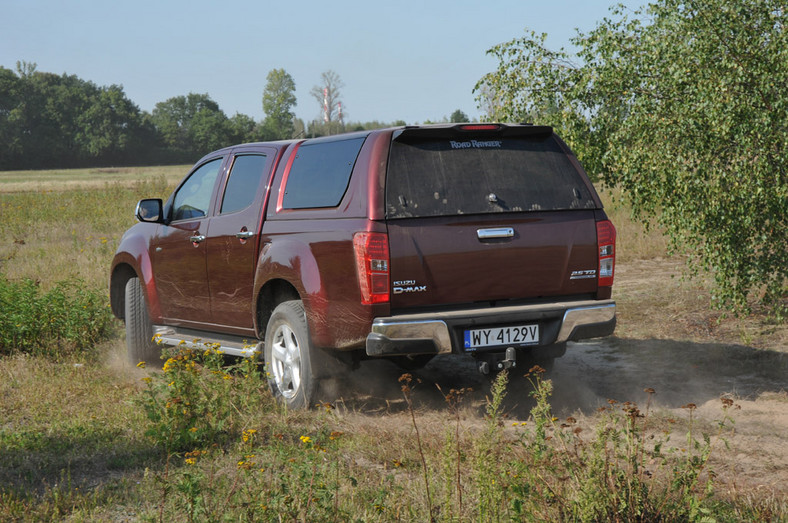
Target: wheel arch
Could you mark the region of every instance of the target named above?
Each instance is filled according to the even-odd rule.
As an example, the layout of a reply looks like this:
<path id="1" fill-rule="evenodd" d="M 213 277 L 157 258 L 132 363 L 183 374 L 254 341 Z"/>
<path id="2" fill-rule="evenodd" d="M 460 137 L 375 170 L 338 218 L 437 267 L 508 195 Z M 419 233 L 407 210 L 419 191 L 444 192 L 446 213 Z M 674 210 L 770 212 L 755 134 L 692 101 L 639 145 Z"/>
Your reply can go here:
<path id="1" fill-rule="evenodd" d="M 111 275 L 110 286 L 110 299 L 111 311 L 117 319 L 125 320 L 125 295 L 127 282 L 132 278 L 139 276 L 132 266 L 126 263 L 120 263 L 114 267 Z"/>
<path id="2" fill-rule="evenodd" d="M 267 325 L 269 320 L 275 309 L 279 304 L 286 301 L 302 299 L 298 291 L 293 284 L 286 280 L 282 279 L 272 279 L 265 283 L 259 290 L 256 303 L 255 328 L 259 339 L 265 339 Z"/>

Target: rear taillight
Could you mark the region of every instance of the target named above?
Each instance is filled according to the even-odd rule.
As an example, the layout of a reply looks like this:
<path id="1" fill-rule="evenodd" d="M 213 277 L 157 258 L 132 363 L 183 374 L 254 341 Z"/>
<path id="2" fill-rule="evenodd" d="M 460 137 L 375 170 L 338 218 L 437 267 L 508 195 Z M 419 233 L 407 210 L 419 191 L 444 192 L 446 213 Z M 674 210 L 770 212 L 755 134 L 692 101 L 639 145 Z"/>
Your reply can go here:
<path id="1" fill-rule="evenodd" d="M 615 264 L 615 249 L 616 231 L 614 226 L 609 220 L 597 222 L 597 238 L 599 258 L 598 275 L 598 287 L 610 287 L 613 285 Z"/>
<path id="2" fill-rule="evenodd" d="M 362 304 L 388 303 L 389 299 L 389 247 L 387 234 L 374 232 L 359 232 L 354 234 L 353 241 L 357 271 L 361 293 Z"/>

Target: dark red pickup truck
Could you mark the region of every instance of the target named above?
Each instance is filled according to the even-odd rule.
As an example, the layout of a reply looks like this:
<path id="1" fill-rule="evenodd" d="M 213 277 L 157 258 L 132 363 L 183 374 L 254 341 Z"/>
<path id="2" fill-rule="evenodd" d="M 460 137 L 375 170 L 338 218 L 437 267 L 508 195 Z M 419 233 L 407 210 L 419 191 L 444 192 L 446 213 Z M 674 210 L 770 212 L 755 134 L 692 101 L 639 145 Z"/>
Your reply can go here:
<path id="1" fill-rule="evenodd" d="M 353 358 L 388 357 L 407 368 L 423 364 L 436 354 L 469 353 L 478 359 L 481 372 L 504 368 L 529 355 L 549 360 L 564 353 L 566 341 L 609 335 L 615 328 L 615 304 L 611 299 L 615 254 L 615 232 L 594 189 L 574 155 L 549 127 L 528 125 L 462 124 L 391 128 L 315 139 L 238 145 L 213 152 L 200 160 L 167 200 L 141 200 L 135 214 L 140 221 L 125 233 L 112 263 L 110 288 L 113 313 L 125 321 L 130 360 L 158 359 L 159 347 L 150 340 L 155 333 L 165 345 L 194 340 L 221 344 L 227 354 L 246 355 L 262 350 L 269 372 L 272 392 L 292 407 L 304 407 L 321 398 L 319 386 L 339 353 Z"/>

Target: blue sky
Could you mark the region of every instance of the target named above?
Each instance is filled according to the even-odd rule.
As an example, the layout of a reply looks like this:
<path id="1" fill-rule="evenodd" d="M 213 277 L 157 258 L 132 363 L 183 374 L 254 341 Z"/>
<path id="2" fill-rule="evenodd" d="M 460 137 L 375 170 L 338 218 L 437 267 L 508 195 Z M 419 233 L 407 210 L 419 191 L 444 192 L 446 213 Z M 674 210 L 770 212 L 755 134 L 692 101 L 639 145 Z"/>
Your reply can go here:
<path id="1" fill-rule="evenodd" d="M 604 0 L 504 0 L 290 1 L 135 0 L 120 2 L 109 0 L 0 0 L 0 65 L 13 69 L 18 60 L 37 63 L 39 71 L 74 74 L 99 85 L 121 84 L 128 97 L 147 112 L 158 102 L 191 92 L 209 94 L 229 117 L 239 111 L 259 120 L 263 117 L 261 98 L 269 70 L 282 67 L 296 80 L 297 116 L 307 121 L 320 117 L 320 105 L 308 94 L 324 70 L 333 69 L 343 81 L 342 98 L 346 120 L 391 122 L 400 118 L 410 124 L 445 118 L 458 108 L 475 120 L 480 114 L 472 90 L 476 82 L 497 65 L 485 52 L 491 46 L 524 35 L 525 27 L 547 34 L 550 47 L 569 47 L 576 28 L 587 31 L 609 13 L 609 7 L 619 2 Z M 643 2 L 623 2 L 634 8 Z"/>

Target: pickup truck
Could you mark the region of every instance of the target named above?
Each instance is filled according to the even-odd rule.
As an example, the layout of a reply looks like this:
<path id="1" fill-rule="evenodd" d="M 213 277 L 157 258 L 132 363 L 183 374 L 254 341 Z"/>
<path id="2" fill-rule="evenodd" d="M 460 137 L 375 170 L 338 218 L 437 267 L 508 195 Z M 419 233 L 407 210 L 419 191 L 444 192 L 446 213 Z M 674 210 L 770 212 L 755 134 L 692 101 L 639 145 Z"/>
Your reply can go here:
<path id="1" fill-rule="evenodd" d="M 133 362 L 160 358 L 160 344 L 218 343 L 228 355 L 248 356 L 262 351 L 272 393 L 292 408 L 304 408 L 321 399 L 321 384 L 336 372 L 336 363 L 347 364 L 366 358 L 388 358 L 406 368 L 420 367 L 438 354 L 470 354 L 484 373 L 514 366 L 519 359 L 536 358 L 548 362 L 564 353 L 567 341 L 610 335 L 615 328 L 615 303 L 611 299 L 615 262 L 615 229 L 585 172 L 565 143 L 548 126 L 484 124 L 406 126 L 310 139 L 236 145 L 213 152 L 200 159 L 167 200 L 141 199 L 135 212 L 138 222 L 124 234 L 111 265 L 110 290 L 112 312 L 125 322 L 129 358 Z"/>

